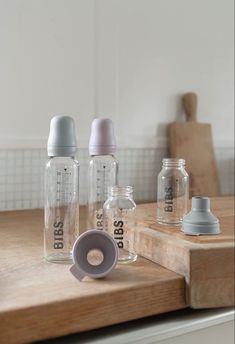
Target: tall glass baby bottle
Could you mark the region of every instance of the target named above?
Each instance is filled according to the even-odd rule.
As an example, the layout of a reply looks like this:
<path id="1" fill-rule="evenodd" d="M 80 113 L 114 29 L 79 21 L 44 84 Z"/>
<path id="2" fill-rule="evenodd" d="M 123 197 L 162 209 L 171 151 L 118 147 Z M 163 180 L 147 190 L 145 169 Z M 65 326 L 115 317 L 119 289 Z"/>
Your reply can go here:
<path id="1" fill-rule="evenodd" d="M 47 261 L 61 263 L 70 262 L 72 257 L 71 253 L 73 245 L 79 233 L 79 165 L 75 158 L 77 147 L 74 120 L 68 116 L 56 116 L 51 119 L 48 143 L 48 160 L 46 164 L 45 175 L 45 209 L 44 213 L 45 217 L 44 238 L 44 257 Z"/>
<path id="2" fill-rule="evenodd" d="M 103 230 L 103 205 L 108 196 L 108 189 L 109 187 L 117 184 L 118 163 L 114 155 L 116 151 L 116 142 L 114 132 L 113 123 L 111 119 L 97 118 L 93 120 L 91 127 L 91 134 L 89 144 L 89 152 L 91 157 L 89 162 L 88 183 L 88 208 L 87 225 L 88 229 L 93 228 Z"/>

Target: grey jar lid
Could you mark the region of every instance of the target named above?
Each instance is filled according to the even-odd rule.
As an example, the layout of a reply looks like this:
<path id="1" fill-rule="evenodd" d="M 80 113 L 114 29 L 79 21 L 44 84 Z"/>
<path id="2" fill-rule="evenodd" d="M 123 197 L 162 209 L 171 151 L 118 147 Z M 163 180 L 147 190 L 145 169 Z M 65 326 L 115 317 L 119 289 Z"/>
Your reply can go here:
<path id="1" fill-rule="evenodd" d="M 54 116 L 51 120 L 50 125 L 50 129 L 47 147 L 48 156 L 53 157 L 57 156 L 62 157 L 74 157 L 77 151 L 77 145 L 75 128 L 75 124 L 73 118 L 69 116 L 61 115 L 57 115 L 59 116 Z"/>
<path id="2" fill-rule="evenodd" d="M 115 241 L 107 232 L 99 230 L 93 229 L 85 232 L 78 237 L 74 244 L 72 252 L 73 261 L 74 265 L 70 268 L 70 272 L 80 281 L 86 276 L 93 278 L 100 278 L 104 277 L 110 273 L 115 267 L 117 263 L 118 257 L 118 247 Z M 103 256 L 103 261 L 98 265 L 92 265 L 88 260 L 88 254 L 94 250 L 97 250 L 101 252 Z"/>
<path id="3" fill-rule="evenodd" d="M 190 212 L 183 217 L 182 226 L 182 230 L 185 234 L 190 235 L 214 235 L 220 233 L 220 229 L 219 220 L 211 213 L 210 208 L 210 198 L 206 197 L 192 197 L 192 208 Z"/>

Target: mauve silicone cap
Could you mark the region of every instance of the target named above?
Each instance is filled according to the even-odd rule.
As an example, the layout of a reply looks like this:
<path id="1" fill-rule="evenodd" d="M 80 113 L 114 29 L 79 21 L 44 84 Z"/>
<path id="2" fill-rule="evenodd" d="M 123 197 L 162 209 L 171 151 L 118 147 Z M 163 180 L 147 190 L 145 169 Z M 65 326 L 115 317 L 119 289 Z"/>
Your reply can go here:
<path id="1" fill-rule="evenodd" d="M 93 278 L 100 278 L 104 277 L 110 273 L 115 267 L 117 263 L 118 257 L 118 248 L 116 243 L 114 239 L 106 232 L 99 230 L 93 229 L 85 232 L 78 237 L 74 244 L 72 252 L 73 261 L 74 265 L 70 269 L 71 273 L 80 281 L 86 276 Z M 88 262 L 87 255 L 92 250 L 98 250 L 102 252 L 103 256 L 103 261 L 98 265 L 92 265 Z"/>
<path id="2" fill-rule="evenodd" d="M 192 208 L 190 212 L 183 217 L 182 226 L 182 230 L 185 234 L 190 235 L 214 235 L 220 233 L 220 229 L 219 220 L 211 213 L 210 208 L 210 198 L 206 197 L 192 197 Z"/>
<path id="3" fill-rule="evenodd" d="M 116 151 L 116 141 L 114 132 L 114 128 L 112 120 L 107 118 L 97 118 L 95 119 L 94 119 L 91 125 L 91 134 L 89 142 L 89 154 L 92 155 L 111 155 L 115 153 Z"/>
<path id="4" fill-rule="evenodd" d="M 47 147 L 48 156 L 53 157 L 57 156 L 64 157 L 74 157 L 77 151 L 77 145 L 75 127 L 74 119 L 69 116 L 61 115 L 57 115 L 59 116 L 54 116 L 51 120 L 50 125 L 50 129 Z"/>

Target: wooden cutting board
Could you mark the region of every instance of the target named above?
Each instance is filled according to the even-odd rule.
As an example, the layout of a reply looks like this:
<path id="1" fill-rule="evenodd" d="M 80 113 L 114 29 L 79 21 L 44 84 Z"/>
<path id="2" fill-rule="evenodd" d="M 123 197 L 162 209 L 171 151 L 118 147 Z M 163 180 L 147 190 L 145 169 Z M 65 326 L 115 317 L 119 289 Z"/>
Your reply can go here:
<path id="1" fill-rule="evenodd" d="M 212 197 L 220 195 L 219 180 L 214 151 L 213 146 L 211 124 L 197 123 L 197 96 L 193 93 L 184 94 L 183 101 L 183 105 L 186 115 L 186 123 L 178 123 L 176 122 L 169 124 L 169 146 L 170 156 L 173 158 L 182 158 L 186 160 L 186 169 L 189 174 L 190 180 L 190 196 L 207 196 Z"/>
<path id="2" fill-rule="evenodd" d="M 187 303 L 193 308 L 209 308 L 229 306 L 234 305 L 234 200 L 230 197 L 212 199 L 212 209 L 215 215 L 219 218 L 221 227 L 221 234 L 213 236 L 187 236 L 182 233 L 179 227 L 173 227 L 156 224 L 156 203 L 146 204 L 137 206 L 137 250 L 139 254 L 169 269 L 185 276 L 186 282 L 186 287 Z"/>
<path id="3" fill-rule="evenodd" d="M 0 231 L 1 235 L 0 266 L 0 343 L 6 344 L 30 342 L 98 328 L 169 311 L 185 308 L 185 284 L 184 277 L 140 257 L 135 263 L 118 267 L 106 279 L 94 280 L 87 278 L 82 282 L 76 280 L 69 271 L 69 265 L 47 263 L 42 259 L 43 249 L 42 231 L 43 227 L 43 210 L 31 210 L 31 211 L 0 212 Z M 80 216 L 83 217 L 83 209 Z"/>

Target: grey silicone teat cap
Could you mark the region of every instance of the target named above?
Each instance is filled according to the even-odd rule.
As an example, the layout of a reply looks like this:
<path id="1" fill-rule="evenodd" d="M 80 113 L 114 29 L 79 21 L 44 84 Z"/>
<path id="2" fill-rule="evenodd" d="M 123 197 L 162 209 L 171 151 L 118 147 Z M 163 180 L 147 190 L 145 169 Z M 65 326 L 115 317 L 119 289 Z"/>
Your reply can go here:
<path id="1" fill-rule="evenodd" d="M 86 232 L 80 235 L 76 241 L 73 247 L 72 254 L 74 265 L 70 269 L 71 273 L 80 281 L 86 276 L 93 278 L 100 278 L 105 276 L 109 274 L 115 267 L 117 263 L 118 257 L 118 248 L 116 243 L 114 239 L 107 233 L 103 231 L 94 229 Z M 97 250 L 101 252 L 103 256 L 102 262 L 98 265 L 92 265 L 88 260 L 88 253 L 93 250 Z"/>
<path id="2" fill-rule="evenodd" d="M 183 217 L 182 226 L 182 230 L 185 234 L 192 235 L 211 235 L 220 233 L 220 229 L 219 220 L 211 213 L 210 208 L 210 198 L 206 197 L 192 197 L 192 208 L 190 212 Z"/>
<path id="3" fill-rule="evenodd" d="M 73 118 L 67 116 L 59 115 L 52 118 L 50 124 L 50 129 L 47 148 L 48 156 L 53 157 L 57 156 L 64 157 L 74 157 L 76 153 L 77 149 L 76 135 L 75 128 L 75 124 Z"/>
<path id="4" fill-rule="evenodd" d="M 116 149 L 116 142 L 114 133 L 114 129 L 112 120 L 107 118 L 97 118 L 93 120 L 91 127 L 91 134 L 89 142 L 89 151 L 90 155 L 111 155 L 115 153 Z"/>

